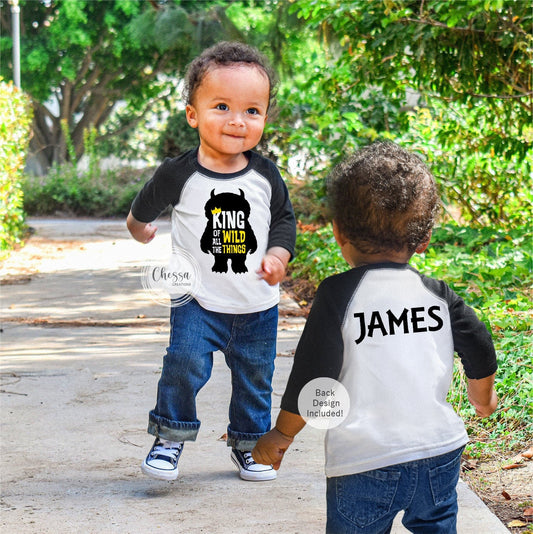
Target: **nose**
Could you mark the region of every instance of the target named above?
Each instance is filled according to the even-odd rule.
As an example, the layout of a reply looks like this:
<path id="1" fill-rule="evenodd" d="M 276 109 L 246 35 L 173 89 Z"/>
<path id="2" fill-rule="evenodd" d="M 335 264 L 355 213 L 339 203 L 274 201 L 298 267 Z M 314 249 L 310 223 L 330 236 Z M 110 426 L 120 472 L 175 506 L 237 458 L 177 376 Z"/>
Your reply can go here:
<path id="1" fill-rule="evenodd" d="M 242 127 L 246 124 L 245 123 L 243 116 L 241 113 L 233 113 L 230 118 L 228 123 L 232 126 Z"/>

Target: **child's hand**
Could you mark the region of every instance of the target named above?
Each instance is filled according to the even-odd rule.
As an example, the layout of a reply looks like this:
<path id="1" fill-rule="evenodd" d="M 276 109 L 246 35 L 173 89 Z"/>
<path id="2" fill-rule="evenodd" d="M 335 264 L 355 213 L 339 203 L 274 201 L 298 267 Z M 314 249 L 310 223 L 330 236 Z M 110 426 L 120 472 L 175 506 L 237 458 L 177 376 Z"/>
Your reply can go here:
<path id="1" fill-rule="evenodd" d="M 286 272 L 286 267 L 290 257 L 290 253 L 286 250 L 280 247 L 273 247 L 267 251 L 267 252 L 263 258 L 261 268 L 257 272 L 258 276 L 264 280 L 270 285 L 274 285 L 282 281 Z"/>
<path id="2" fill-rule="evenodd" d="M 130 210 L 127 220 L 127 226 L 130 232 L 134 239 L 142 243 L 148 243 L 154 238 L 158 228 L 150 223 L 146 223 L 139 221 L 135 219 Z"/>
<path id="3" fill-rule="evenodd" d="M 146 244 L 150 242 L 155 236 L 156 233 L 158 229 L 158 227 L 149 223 L 147 223 L 140 234 L 141 239 L 136 239 L 139 241 Z"/>
<path id="4" fill-rule="evenodd" d="M 265 465 L 271 464 L 275 470 L 279 469 L 281 462 L 286 451 L 294 439 L 286 436 L 275 428 L 261 437 L 252 451 L 252 456 L 255 462 Z"/>
<path id="5" fill-rule="evenodd" d="M 498 403 L 498 398 L 496 392 L 492 390 L 490 397 L 486 403 L 482 404 L 474 400 L 469 397 L 469 400 L 474 407 L 476 412 L 476 416 L 484 418 L 489 416 L 496 410 Z"/>
<path id="6" fill-rule="evenodd" d="M 261 268 L 257 272 L 258 275 L 270 285 L 274 285 L 280 282 L 284 278 L 285 274 L 285 267 L 280 259 L 275 256 L 268 254 L 263 258 Z"/>
<path id="7" fill-rule="evenodd" d="M 481 379 L 467 379 L 467 393 L 469 402 L 476 408 L 476 414 L 480 417 L 488 417 L 497 409 L 498 399 L 494 388 L 495 374 Z"/>

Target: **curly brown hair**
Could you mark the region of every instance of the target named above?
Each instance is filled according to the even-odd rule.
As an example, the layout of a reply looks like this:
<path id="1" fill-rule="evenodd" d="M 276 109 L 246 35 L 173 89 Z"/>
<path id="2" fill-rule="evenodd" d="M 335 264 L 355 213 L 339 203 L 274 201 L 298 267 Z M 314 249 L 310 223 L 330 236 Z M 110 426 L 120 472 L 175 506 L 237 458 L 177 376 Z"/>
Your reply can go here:
<path id="1" fill-rule="evenodd" d="M 243 43 L 237 42 L 229 42 L 223 41 L 205 50 L 189 64 L 186 75 L 183 96 L 186 104 L 191 104 L 194 99 L 195 93 L 202 82 L 206 74 L 212 69 L 221 66 L 234 66 L 240 64 L 247 64 L 255 67 L 262 71 L 267 77 L 269 82 L 269 108 L 274 100 L 276 91 L 277 79 L 266 58 L 256 49 Z"/>
<path id="2" fill-rule="evenodd" d="M 418 246 L 427 240 L 439 211 L 440 203 L 435 180 L 429 169 L 419 157 L 390 142 L 379 141 L 361 149 L 336 167 L 329 176 L 327 184 L 330 213 L 342 233 L 354 247 L 364 253 L 370 254 L 406 250 L 412 255 Z"/>

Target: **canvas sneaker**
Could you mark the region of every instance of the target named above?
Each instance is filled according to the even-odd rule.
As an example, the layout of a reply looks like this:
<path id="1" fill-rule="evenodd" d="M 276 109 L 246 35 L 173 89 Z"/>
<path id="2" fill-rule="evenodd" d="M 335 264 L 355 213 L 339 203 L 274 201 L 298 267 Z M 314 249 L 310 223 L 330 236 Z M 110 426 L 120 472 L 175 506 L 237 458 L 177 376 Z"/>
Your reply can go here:
<path id="1" fill-rule="evenodd" d="M 156 439 L 149 453 L 141 466 L 143 473 L 154 478 L 165 480 L 175 480 L 178 476 L 178 461 L 181 455 L 183 448 L 183 442 L 169 442 L 156 438 Z"/>
<path id="2" fill-rule="evenodd" d="M 271 465 L 267 465 L 259 464 L 254 461 L 250 451 L 240 451 L 236 449 L 232 449 L 231 458 L 233 462 L 239 470 L 240 478 L 247 481 L 261 481 L 272 480 L 276 478 L 277 474 Z"/>

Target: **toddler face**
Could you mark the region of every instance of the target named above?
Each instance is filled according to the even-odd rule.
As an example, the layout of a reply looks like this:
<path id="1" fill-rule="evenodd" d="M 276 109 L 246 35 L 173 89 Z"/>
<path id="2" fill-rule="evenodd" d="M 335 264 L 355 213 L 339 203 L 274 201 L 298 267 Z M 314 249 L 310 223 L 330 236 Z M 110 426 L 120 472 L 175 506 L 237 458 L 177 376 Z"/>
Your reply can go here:
<path id="1" fill-rule="evenodd" d="M 236 155 L 253 148 L 259 143 L 266 121 L 269 102 L 269 82 L 267 77 L 258 67 L 238 64 L 234 66 L 220 66 L 208 71 L 195 93 L 194 100 L 186 109 L 188 123 L 199 130 L 200 143 L 203 151 L 212 157 L 219 158 Z"/>

